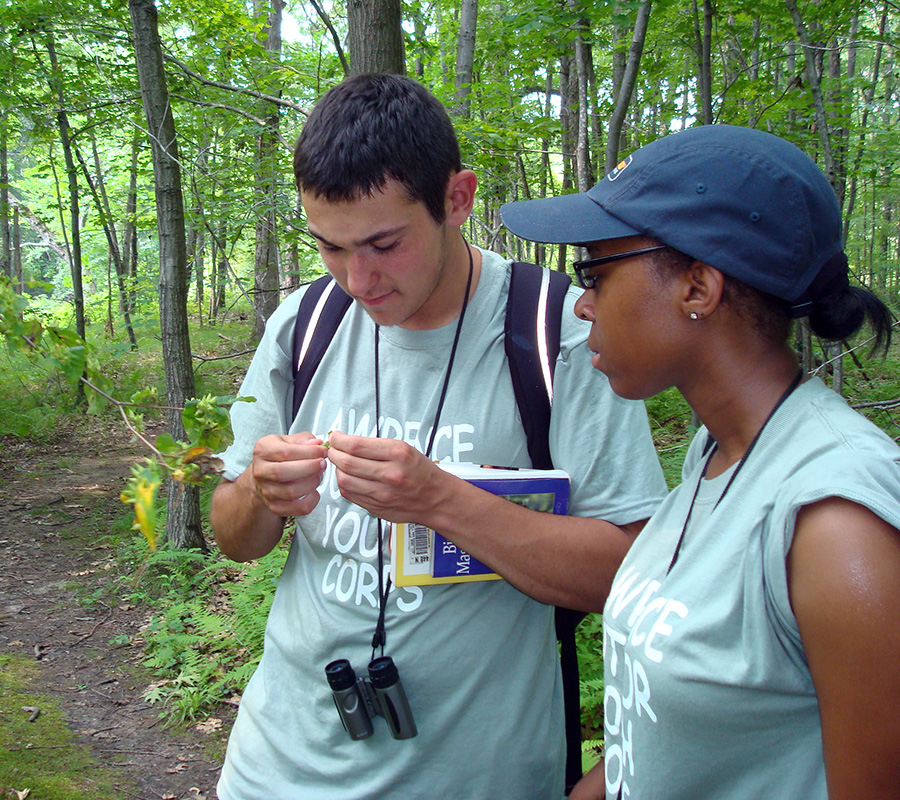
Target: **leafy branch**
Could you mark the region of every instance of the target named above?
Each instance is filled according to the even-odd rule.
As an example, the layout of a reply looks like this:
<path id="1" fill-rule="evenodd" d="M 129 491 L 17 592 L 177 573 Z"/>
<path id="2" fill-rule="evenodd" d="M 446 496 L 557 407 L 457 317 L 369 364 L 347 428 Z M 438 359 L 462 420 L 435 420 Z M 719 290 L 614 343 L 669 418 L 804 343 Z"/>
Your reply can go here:
<path id="1" fill-rule="evenodd" d="M 190 485 L 201 485 L 222 472 L 223 463 L 216 455 L 230 442 L 231 432 L 228 409 L 234 402 L 255 400 L 232 395 L 217 397 L 210 395 L 188 400 L 182 410 L 158 404 L 157 389 L 143 389 L 133 394 L 128 401 L 115 398 L 110 382 L 102 373 L 89 345 L 72 330 L 44 324 L 37 318 L 27 316 L 28 299 L 14 291 L 8 278 L 0 277 L 0 333 L 10 349 L 22 351 L 31 358 L 42 358 L 55 367 L 70 384 L 85 386 L 89 414 L 97 414 L 108 404 L 114 405 L 131 435 L 149 450 L 151 455 L 132 467 L 131 474 L 120 496 L 123 503 L 133 505 L 135 517 L 133 528 L 142 533 L 152 551 L 156 548 L 158 522 L 155 503 L 159 488 L 166 478 Z M 153 442 L 145 433 L 144 414 L 148 410 L 181 411 L 187 441 L 176 440 L 168 433 L 159 434 Z"/>

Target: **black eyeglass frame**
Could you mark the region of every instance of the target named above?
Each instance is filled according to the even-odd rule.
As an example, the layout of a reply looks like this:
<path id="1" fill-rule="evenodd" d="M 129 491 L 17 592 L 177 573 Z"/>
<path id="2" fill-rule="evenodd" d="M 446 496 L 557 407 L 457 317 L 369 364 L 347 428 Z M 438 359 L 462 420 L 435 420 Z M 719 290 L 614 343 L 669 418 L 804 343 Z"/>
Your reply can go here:
<path id="1" fill-rule="evenodd" d="M 587 270 L 620 260 L 668 248 L 668 245 L 658 245 L 650 247 L 573 262 L 573 266 L 579 285 L 584 289 L 591 289 L 595 287 L 598 276 L 584 274 Z"/>

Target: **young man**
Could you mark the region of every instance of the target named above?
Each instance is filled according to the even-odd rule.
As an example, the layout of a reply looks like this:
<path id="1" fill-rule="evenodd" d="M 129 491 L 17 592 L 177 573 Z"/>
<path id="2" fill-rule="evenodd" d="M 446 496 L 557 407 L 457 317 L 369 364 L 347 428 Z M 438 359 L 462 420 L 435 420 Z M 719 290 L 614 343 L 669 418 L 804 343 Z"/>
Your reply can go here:
<path id="1" fill-rule="evenodd" d="M 292 338 L 302 289 L 284 301 L 272 318 L 240 391 L 258 400 L 233 409 L 235 443 L 224 453 L 225 479 L 214 495 L 211 521 L 221 550 L 239 561 L 263 556 L 280 541 L 286 516 L 297 517 L 296 533 L 269 619 L 262 663 L 249 683 L 233 730 L 219 789 L 222 800 L 458 797 L 543 800 L 562 797 L 564 757 L 561 693 L 552 605 L 600 609 L 618 563 L 665 491 L 642 405 L 620 400 L 590 365 L 586 326 L 574 317 L 575 290 L 568 294 L 555 373 L 550 445 L 554 464 L 573 478 L 569 517 L 540 514 L 484 492 L 442 470 L 435 460 L 530 467 L 524 430 L 516 407 L 503 343 L 510 262 L 467 244 L 459 231 L 472 209 L 477 177 L 462 166 L 453 127 L 443 107 L 417 82 L 394 75 L 353 77 L 328 92 L 310 115 L 295 149 L 294 170 L 311 234 L 332 277 L 354 299 L 311 382 L 295 419 L 292 412 Z M 378 650 L 396 663 L 419 732 L 415 738 L 395 740 L 378 718 L 370 737 L 353 741 L 342 727 L 323 668 L 337 659 L 347 659 L 361 672 Z M 507 580 L 382 590 L 378 571 L 388 568 L 387 527 L 378 520 L 416 522 L 438 530 Z M 381 616 L 387 643 L 371 641 Z"/>

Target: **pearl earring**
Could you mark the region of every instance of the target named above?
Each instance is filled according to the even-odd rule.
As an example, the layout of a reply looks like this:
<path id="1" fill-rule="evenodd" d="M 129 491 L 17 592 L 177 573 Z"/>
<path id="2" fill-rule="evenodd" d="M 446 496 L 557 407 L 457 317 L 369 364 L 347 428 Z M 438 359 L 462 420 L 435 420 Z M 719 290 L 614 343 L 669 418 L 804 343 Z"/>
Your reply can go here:
<path id="1" fill-rule="evenodd" d="M 700 317 L 698 313 L 696 312 L 691 312 L 690 315 L 690 319 L 693 320 L 698 320 Z"/>

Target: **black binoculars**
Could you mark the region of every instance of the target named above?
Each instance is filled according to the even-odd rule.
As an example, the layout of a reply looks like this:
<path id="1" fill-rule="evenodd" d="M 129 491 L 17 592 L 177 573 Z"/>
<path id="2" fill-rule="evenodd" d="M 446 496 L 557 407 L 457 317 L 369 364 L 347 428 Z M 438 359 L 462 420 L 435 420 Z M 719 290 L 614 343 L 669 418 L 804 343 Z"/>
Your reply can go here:
<path id="1" fill-rule="evenodd" d="M 324 670 L 333 694 L 333 698 L 344 727 L 351 739 L 357 740 L 369 737 L 374 733 L 372 718 L 379 715 L 384 717 L 394 739 L 407 739 L 417 736 L 417 728 L 396 667 L 391 657 L 383 656 L 371 661 L 368 666 L 369 677 L 358 677 L 348 659 L 338 659 L 329 663 Z"/>

